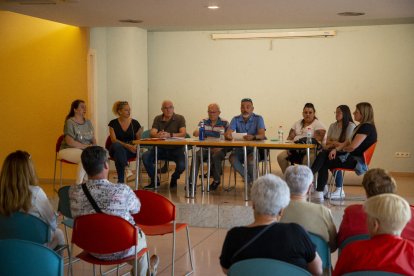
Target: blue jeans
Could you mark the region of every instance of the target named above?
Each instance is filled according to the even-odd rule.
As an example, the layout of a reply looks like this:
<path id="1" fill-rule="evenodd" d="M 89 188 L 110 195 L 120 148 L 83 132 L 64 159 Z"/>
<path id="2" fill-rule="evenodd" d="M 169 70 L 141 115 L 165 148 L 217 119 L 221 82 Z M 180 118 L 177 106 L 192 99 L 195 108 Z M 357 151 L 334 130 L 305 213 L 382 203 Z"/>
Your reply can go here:
<path id="1" fill-rule="evenodd" d="M 181 174 L 185 169 L 185 159 L 184 148 L 182 147 L 166 148 L 162 148 L 158 147 L 158 160 L 163 160 L 172 161 L 176 163 L 176 167 L 174 172 L 171 177 L 173 179 L 179 179 Z M 144 153 L 142 157 L 143 162 L 149 177 L 151 178 L 151 183 L 154 183 L 155 165 L 154 167 L 155 159 L 155 148 L 153 147 L 152 149 Z"/>
<path id="2" fill-rule="evenodd" d="M 115 165 L 118 177 L 118 183 L 125 183 L 125 168 L 128 164 L 128 159 L 135 157 L 136 157 L 136 153 L 134 153 L 130 151 L 117 142 L 111 144 L 109 151 L 109 153 L 111 157 L 115 161 Z"/>
<path id="3" fill-rule="evenodd" d="M 225 149 L 221 149 L 220 151 L 215 152 L 211 152 L 211 160 L 210 160 L 212 167 L 212 172 L 214 181 L 219 182 L 220 182 L 221 175 L 222 171 L 222 160 L 224 160 L 226 154 L 226 150 Z M 195 166 L 196 175 L 197 176 L 199 171 L 201 151 L 197 151 L 196 156 L 196 168 Z M 208 159 L 208 150 L 207 148 L 203 148 L 203 161 L 207 161 Z M 191 174 L 193 169 L 193 165 L 191 163 Z M 196 176 L 195 182 L 195 185 L 197 182 L 197 178 Z"/>
<path id="4" fill-rule="evenodd" d="M 343 185 L 343 173 L 342 171 L 338 171 L 336 175 L 335 182 L 337 188 L 341 188 Z M 332 172 L 335 173 L 335 171 Z"/>
<path id="5" fill-rule="evenodd" d="M 229 158 L 230 162 L 237 172 L 243 177 L 244 177 L 244 153 L 243 148 L 235 148 Z M 247 178 L 247 182 L 251 184 L 253 177 L 253 148 L 251 147 L 247 147 L 247 163 L 248 167 L 247 170 L 248 173 Z M 264 156 L 263 151 L 264 150 L 258 150 L 257 153 L 259 157 L 259 160 L 262 160 L 262 156 Z"/>

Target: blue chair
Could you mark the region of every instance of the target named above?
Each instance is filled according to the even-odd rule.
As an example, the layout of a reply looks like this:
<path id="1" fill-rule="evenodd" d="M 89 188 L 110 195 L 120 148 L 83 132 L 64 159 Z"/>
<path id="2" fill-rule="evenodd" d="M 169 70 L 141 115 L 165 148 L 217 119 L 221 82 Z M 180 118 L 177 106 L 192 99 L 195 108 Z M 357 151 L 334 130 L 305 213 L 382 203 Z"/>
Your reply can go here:
<path id="1" fill-rule="evenodd" d="M 357 235 L 351 236 L 344 240 L 339 246 L 338 250 L 338 254 L 340 254 L 343 249 L 349 244 L 353 242 L 362 240 L 366 240 L 370 239 L 370 236 L 367 234 L 359 234 L 361 235 Z"/>
<path id="2" fill-rule="evenodd" d="M 309 272 L 299 267 L 286 262 L 281 261 L 273 259 L 257 258 L 249 259 L 237 262 L 232 265 L 229 270 L 228 273 L 229 276 L 249 276 L 256 275 L 265 276 L 284 275 L 307 276 L 311 275 Z"/>
<path id="3" fill-rule="evenodd" d="M 331 254 L 329 245 L 327 241 L 326 241 L 320 236 L 316 234 L 309 232 L 308 232 L 312 242 L 316 245 L 316 250 L 322 261 L 322 266 L 324 271 L 328 271 L 328 274 L 331 275 L 332 264 L 331 261 Z"/>
<path id="4" fill-rule="evenodd" d="M 37 217 L 26 213 L 20 212 L 15 212 L 8 217 L 6 216 L 0 215 L 0 239 L 14 239 L 25 240 L 41 244 L 46 244 L 50 239 L 50 232 L 49 227 L 44 221 Z"/>
<path id="5" fill-rule="evenodd" d="M 0 275 L 7 275 L 20 276 L 31 275 L 54 276 L 63 276 L 63 261 L 61 257 L 52 250 L 40 244 L 29 241 L 13 239 L 6 239 L 4 240 L 0 240 L 0 257 L 1 261 L 0 270 Z"/>
<path id="6" fill-rule="evenodd" d="M 401 274 L 391 272 L 381 271 L 377 271 L 371 270 L 373 271 L 358 271 L 344 274 L 343 276 L 404 276 Z"/>

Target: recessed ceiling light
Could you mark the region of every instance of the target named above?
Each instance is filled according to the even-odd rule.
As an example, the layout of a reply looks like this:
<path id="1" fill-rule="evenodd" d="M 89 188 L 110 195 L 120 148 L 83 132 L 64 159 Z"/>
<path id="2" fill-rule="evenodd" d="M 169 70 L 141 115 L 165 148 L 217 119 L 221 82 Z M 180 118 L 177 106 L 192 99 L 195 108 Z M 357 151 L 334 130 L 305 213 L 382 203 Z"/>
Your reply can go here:
<path id="1" fill-rule="evenodd" d="M 124 23 L 132 23 L 136 24 L 144 22 L 142 20 L 126 19 L 122 19 L 120 20 L 119 21 L 119 22 Z"/>
<path id="2" fill-rule="evenodd" d="M 340 12 L 342 13 L 338 13 L 337 15 L 342 16 L 361 16 L 366 14 L 362 12 Z"/>
<path id="3" fill-rule="evenodd" d="M 210 4 L 212 5 L 208 5 L 207 8 L 210 9 L 214 10 L 215 9 L 219 9 L 219 6 L 215 4 Z"/>

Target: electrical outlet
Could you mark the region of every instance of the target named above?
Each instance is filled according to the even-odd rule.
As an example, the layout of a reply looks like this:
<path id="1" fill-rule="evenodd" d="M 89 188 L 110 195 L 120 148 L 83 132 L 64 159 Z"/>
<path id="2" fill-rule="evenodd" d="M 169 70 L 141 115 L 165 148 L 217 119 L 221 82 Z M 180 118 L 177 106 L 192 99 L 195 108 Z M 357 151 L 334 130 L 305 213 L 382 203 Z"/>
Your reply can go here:
<path id="1" fill-rule="evenodd" d="M 411 153 L 409 152 L 395 152 L 395 158 L 411 158 Z"/>

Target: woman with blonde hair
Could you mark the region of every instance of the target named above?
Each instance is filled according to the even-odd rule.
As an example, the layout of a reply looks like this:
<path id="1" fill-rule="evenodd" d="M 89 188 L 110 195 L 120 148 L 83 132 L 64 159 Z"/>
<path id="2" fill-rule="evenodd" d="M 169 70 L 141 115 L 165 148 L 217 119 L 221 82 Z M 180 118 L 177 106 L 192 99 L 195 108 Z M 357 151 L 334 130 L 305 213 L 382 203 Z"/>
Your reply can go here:
<path id="1" fill-rule="evenodd" d="M 37 184 L 37 178 L 31 157 L 27 152 L 19 150 L 8 155 L 4 162 L 0 175 L 0 214 L 4 216 L 9 216 L 18 211 L 24 212 L 38 217 L 44 221 L 49 225 L 51 232 L 51 239 L 47 246 L 52 249 L 65 244 L 63 233 L 61 229 L 57 228 L 57 216 L 52 207 L 44 191 Z"/>
<path id="2" fill-rule="evenodd" d="M 141 138 L 142 128 L 138 121 L 130 117 L 131 111 L 130 107 L 127 101 L 116 101 L 113 106 L 112 111 L 114 115 L 118 117 L 118 118 L 111 120 L 108 125 L 109 127 L 110 138 L 112 143 L 108 150 L 111 157 L 114 159 L 118 177 L 118 183 L 125 183 L 125 169 L 128 168 L 128 159 L 136 156 L 136 147 L 131 141 Z M 127 177 L 132 174 L 128 169 Z"/>
<path id="3" fill-rule="evenodd" d="M 91 121 L 86 118 L 86 105 L 84 101 L 79 99 L 72 102 L 68 115 L 66 117 L 64 127 L 64 140 L 63 140 L 58 154 L 59 158 L 78 164 L 76 183 L 77 184 L 83 183 L 86 179 L 86 173 L 82 165 L 80 157 L 84 148 L 92 145 L 96 145 L 96 141 L 94 135 L 94 130 Z"/>
<path id="4" fill-rule="evenodd" d="M 323 201 L 323 192 L 328 179 L 328 173 L 330 169 L 339 168 L 343 168 L 354 169 L 358 175 L 364 174 L 367 170 L 366 164 L 364 163 L 363 154 L 370 146 L 377 142 L 377 133 L 374 121 L 374 116 L 373 109 L 370 103 L 362 102 L 357 104 L 354 113 L 354 120 L 360 123 L 354 130 L 351 141 L 349 141 L 342 146 L 336 147 L 329 151 L 329 154 L 319 154 L 315 160 L 311 168 L 313 173 L 318 173 L 318 181 L 316 190 L 312 195 L 313 198 L 319 201 Z"/>

